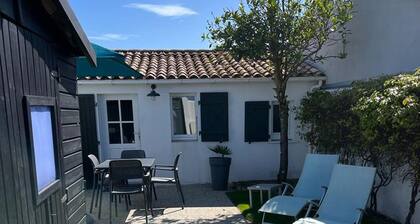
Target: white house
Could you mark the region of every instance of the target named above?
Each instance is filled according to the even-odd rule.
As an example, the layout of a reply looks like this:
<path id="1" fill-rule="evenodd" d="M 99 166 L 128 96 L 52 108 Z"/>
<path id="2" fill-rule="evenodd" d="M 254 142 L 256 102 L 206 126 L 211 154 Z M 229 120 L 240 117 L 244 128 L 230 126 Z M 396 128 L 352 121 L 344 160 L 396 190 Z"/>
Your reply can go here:
<path id="1" fill-rule="evenodd" d="M 119 158 L 122 150 L 133 149 L 142 149 L 146 151 L 146 155 L 157 159 L 158 163 L 171 163 L 178 151 L 183 153 L 180 165 L 180 173 L 183 184 L 210 183 L 210 170 L 208 158 L 215 155 L 207 148 L 217 144 L 228 145 L 232 151 L 232 160 L 230 182 L 240 180 L 275 179 L 278 171 L 279 163 L 279 119 L 273 119 L 278 113 L 273 90 L 274 86 L 268 64 L 262 61 L 236 61 L 228 54 L 220 51 L 202 50 L 117 50 L 118 53 L 124 55 L 126 64 L 144 76 L 136 78 L 122 74 L 94 76 L 79 74 L 78 88 L 79 94 L 94 94 L 96 102 L 99 148 L 100 159 Z M 326 77 L 312 65 L 305 64 L 294 77 L 290 79 L 287 93 L 291 102 L 291 107 L 298 104 L 307 91 L 319 86 Z M 291 112 L 289 129 L 290 139 L 290 164 L 289 173 L 290 177 L 298 177 L 308 147 L 299 138 L 293 114 Z M 151 85 L 160 96 L 151 97 L 147 95 L 152 91 Z M 101 54 L 97 52 L 100 64 Z"/>
<path id="2" fill-rule="evenodd" d="M 208 51 L 158 51 L 122 50 L 117 52 L 123 55 L 126 63 L 144 77 L 124 77 L 124 73 L 119 75 L 87 76 L 79 79 L 79 94 L 94 94 L 97 103 L 98 133 L 100 155 L 101 159 L 118 157 L 121 149 L 140 148 L 145 150 L 148 156 L 156 157 L 159 163 L 170 163 L 178 152 L 184 152 L 180 165 L 181 181 L 185 183 L 205 183 L 210 181 L 208 158 L 213 155 L 207 148 L 216 144 L 228 145 L 233 150 L 230 181 L 254 179 L 274 179 L 278 171 L 279 157 L 279 144 L 273 123 L 274 92 L 269 69 L 263 62 L 237 62 L 220 52 Z M 332 85 L 393 73 L 413 70 L 420 65 L 418 54 L 420 50 L 420 0 L 354 0 L 354 18 L 349 25 L 352 33 L 346 46 L 347 58 L 343 60 L 333 59 L 315 66 L 306 65 L 297 76 L 290 79 L 287 92 L 292 105 L 298 105 L 300 100 L 307 92 L 325 82 Z M 221 143 L 202 140 L 203 121 L 208 122 L 202 115 L 202 107 L 199 103 L 203 93 L 226 93 L 227 115 L 227 123 L 222 119 L 215 119 L 210 122 L 217 127 L 227 126 L 225 140 Z M 379 211 L 401 222 L 407 213 L 410 189 L 408 184 L 402 184 L 396 179 L 391 185 L 380 192 Z M 267 112 L 268 131 L 263 131 L 260 137 L 267 132 L 270 137 L 249 143 L 245 135 L 246 104 L 254 101 L 264 101 L 271 105 Z M 290 151 L 289 176 L 298 178 L 304 157 L 308 150 L 307 144 L 301 141 L 298 135 L 293 113 L 290 114 Z M 133 112 L 132 121 L 107 121 L 107 103 L 112 107 L 111 111 L 126 110 L 126 105 L 132 103 Z M 124 123 L 131 131 L 130 143 L 110 144 L 110 127 L 120 126 L 123 131 L 115 141 L 124 141 Z M 148 97 L 152 83 L 156 85 L 155 91 L 159 93 L 158 97 Z M 323 49 L 329 51 L 341 50 L 341 46 Z M 414 223 L 420 222 L 420 211 L 414 217 Z"/>

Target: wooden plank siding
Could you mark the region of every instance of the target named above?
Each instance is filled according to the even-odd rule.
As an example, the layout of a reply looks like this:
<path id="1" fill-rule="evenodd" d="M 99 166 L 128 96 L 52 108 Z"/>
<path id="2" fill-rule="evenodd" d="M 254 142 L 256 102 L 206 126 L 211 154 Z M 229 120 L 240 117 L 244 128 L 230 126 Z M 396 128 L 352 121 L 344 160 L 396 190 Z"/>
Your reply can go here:
<path id="1" fill-rule="evenodd" d="M 65 47 L 50 41 L 45 40 L 28 30 L 14 24 L 0 15 L 0 125 L 1 129 L 0 134 L 0 211 L 0 219 L 2 223 L 44 224 L 83 223 L 85 219 L 85 200 L 83 172 L 79 109 L 78 103 L 74 60 L 66 54 Z M 57 110 L 55 115 L 57 119 L 59 144 L 58 143 L 60 176 L 62 188 L 51 195 L 39 205 L 34 204 L 31 176 L 31 167 L 28 156 L 28 142 L 26 118 L 24 99 L 26 95 L 53 97 L 57 98 Z M 61 200 L 67 192 L 67 200 L 63 204 Z"/>

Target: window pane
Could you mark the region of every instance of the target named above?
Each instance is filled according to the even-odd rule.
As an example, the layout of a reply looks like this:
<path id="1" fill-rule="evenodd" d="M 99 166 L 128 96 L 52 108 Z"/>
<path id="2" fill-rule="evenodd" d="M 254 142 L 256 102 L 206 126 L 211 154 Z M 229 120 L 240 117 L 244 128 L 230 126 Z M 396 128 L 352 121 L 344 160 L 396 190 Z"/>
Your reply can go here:
<path id="1" fill-rule="evenodd" d="M 107 103 L 107 111 L 108 121 L 120 121 L 119 116 L 118 101 L 116 100 L 109 100 L 105 103 Z"/>
<path id="2" fill-rule="evenodd" d="M 130 100 L 122 100 L 120 101 L 121 105 L 121 113 L 122 121 L 133 121 L 133 112 L 132 101 Z"/>
<path id="3" fill-rule="evenodd" d="M 172 102 L 173 134 L 176 135 L 196 135 L 196 127 L 195 104 L 195 96 L 186 96 L 184 97 L 173 97 Z"/>
<path id="4" fill-rule="evenodd" d="M 120 124 L 108 124 L 109 138 L 109 143 L 112 144 L 121 144 L 121 137 Z"/>
<path id="5" fill-rule="evenodd" d="M 134 127 L 133 123 L 124 123 L 122 124 L 123 134 L 123 143 L 135 143 L 134 134 Z"/>
<path id="6" fill-rule="evenodd" d="M 57 179 L 55 158 L 53 136 L 53 131 L 52 118 L 51 107 L 45 106 L 31 106 L 31 118 L 32 132 L 35 162 L 37 185 L 39 193 L 41 191 Z"/>
<path id="7" fill-rule="evenodd" d="M 272 125 L 273 129 L 272 131 L 273 133 L 280 132 L 280 124 L 279 109 L 279 105 L 273 105 L 273 109 L 272 113 L 273 113 L 272 117 L 273 117 Z"/>

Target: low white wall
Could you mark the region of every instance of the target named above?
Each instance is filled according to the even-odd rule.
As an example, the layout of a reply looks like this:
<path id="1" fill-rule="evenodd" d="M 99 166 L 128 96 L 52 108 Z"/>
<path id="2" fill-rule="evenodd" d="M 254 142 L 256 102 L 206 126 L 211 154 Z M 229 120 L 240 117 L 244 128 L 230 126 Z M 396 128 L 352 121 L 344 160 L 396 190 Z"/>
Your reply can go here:
<path id="1" fill-rule="evenodd" d="M 378 210 L 383 214 L 385 214 L 390 217 L 403 223 L 404 223 L 407 213 L 408 215 L 409 203 L 411 196 L 411 187 L 408 182 L 402 183 L 400 179 L 395 178 L 395 180 L 389 185 L 379 192 L 378 203 Z M 420 204 L 418 204 L 416 208 L 416 212 L 413 217 L 412 223 L 420 223 Z"/>
<path id="2" fill-rule="evenodd" d="M 79 94 L 90 93 L 98 94 L 98 100 L 105 94 L 136 94 L 138 98 L 138 112 L 141 148 L 145 150 L 147 155 L 156 158 L 158 163 L 172 163 L 173 159 L 178 152 L 184 152 L 180 164 L 180 174 L 183 184 L 200 183 L 210 183 L 210 174 L 208 158 L 214 155 L 207 148 L 219 143 L 211 143 L 201 142 L 200 137 L 195 141 L 183 141 L 171 142 L 170 93 L 197 93 L 197 98 L 200 92 L 228 92 L 229 102 L 229 141 L 224 143 L 232 149 L 232 160 L 230 181 L 261 179 L 275 179 L 278 171 L 279 163 L 279 142 L 272 142 L 248 143 L 244 141 L 244 108 L 245 101 L 274 101 L 273 84 L 271 80 L 260 82 L 244 82 L 195 84 L 162 84 L 156 81 L 157 91 L 160 95 L 154 101 L 145 95 L 150 92 L 150 84 L 118 84 L 84 85 L 79 83 Z M 290 144 L 289 148 L 290 154 L 289 177 L 299 177 L 303 161 L 308 148 L 306 144 L 299 140 L 299 136 L 296 132 L 296 122 L 292 114 L 290 126 Z M 319 82 L 315 80 L 310 81 L 291 81 L 287 90 L 289 98 L 294 105 L 298 104 L 307 91 Z M 198 125 L 200 125 L 200 114 L 198 111 L 197 116 Z M 106 135 L 105 131 L 101 131 L 100 136 Z M 101 143 L 101 150 L 105 150 Z M 104 106 L 100 102 L 99 107 Z M 103 109 L 99 108 L 99 112 Z"/>

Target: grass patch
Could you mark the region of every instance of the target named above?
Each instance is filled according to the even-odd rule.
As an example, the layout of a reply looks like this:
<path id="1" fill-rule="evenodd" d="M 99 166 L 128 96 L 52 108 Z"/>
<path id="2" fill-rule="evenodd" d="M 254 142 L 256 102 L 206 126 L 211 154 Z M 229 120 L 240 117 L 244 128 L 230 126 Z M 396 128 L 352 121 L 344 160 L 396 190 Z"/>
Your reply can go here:
<path id="1" fill-rule="evenodd" d="M 255 192 L 253 195 L 253 208 L 250 208 L 249 202 L 248 191 L 232 191 L 226 193 L 228 197 L 232 202 L 240 211 L 245 218 L 247 220 L 253 223 L 261 223 L 262 218 L 262 214 L 257 212 L 261 205 L 259 199 L 259 193 Z M 397 224 L 399 223 L 382 215 L 371 212 L 369 212 L 365 215 L 362 224 Z M 266 222 L 282 224 L 290 224 L 295 220 L 291 217 L 275 215 L 266 214 Z M 267 195 L 263 195 L 264 199 L 267 200 Z M 304 214 L 299 215 L 303 216 Z"/>

